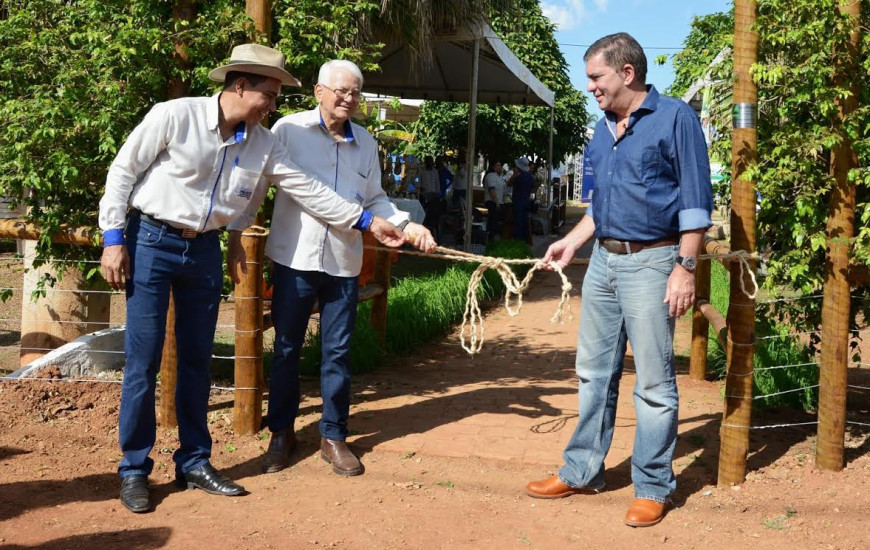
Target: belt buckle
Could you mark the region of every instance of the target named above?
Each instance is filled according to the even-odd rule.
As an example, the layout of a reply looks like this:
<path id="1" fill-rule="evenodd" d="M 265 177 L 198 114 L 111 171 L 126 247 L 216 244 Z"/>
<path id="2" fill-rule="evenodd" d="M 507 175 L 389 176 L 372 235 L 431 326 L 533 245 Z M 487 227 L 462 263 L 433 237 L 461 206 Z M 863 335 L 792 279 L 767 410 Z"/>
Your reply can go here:
<path id="1" fill-rule="evenodd" d="M 192 239 L 196 238 L 197 234 L 198 233 L 194 230 L 189 228 L 184 228 L 181 232 L 181 237 L 187 239 Z"/>

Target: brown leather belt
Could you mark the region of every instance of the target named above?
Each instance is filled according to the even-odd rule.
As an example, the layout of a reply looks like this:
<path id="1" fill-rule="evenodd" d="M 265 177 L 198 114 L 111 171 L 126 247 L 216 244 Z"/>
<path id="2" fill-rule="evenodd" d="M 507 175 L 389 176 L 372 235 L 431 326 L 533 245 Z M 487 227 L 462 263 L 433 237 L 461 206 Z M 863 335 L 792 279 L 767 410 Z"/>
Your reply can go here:
<path id="1" fill-rule="evenodd" d="M 636 253 L 646 249 L 658 248 L 659 247 L 677 245 L 679 241 L 676 239 L 663 239 L 655 241 L 624 241 L 608 238 L 600 238 L 599 241 L 600 246 L 609 252 L 615 254 L 623 254 Z"/>
<path id="2" fill-rule="evenodd" d="M 174 227 L 163 221 L 135 209 L 131 211 L 131 216 L 138 217 L 140 220 L 156 227 L 164 227 L 167 232 L 180 236 L 186 239 L 194 239 L 198 236 L 209 232 L 198 233 L 197 231 L 189 228 L 182 229 Z"/>

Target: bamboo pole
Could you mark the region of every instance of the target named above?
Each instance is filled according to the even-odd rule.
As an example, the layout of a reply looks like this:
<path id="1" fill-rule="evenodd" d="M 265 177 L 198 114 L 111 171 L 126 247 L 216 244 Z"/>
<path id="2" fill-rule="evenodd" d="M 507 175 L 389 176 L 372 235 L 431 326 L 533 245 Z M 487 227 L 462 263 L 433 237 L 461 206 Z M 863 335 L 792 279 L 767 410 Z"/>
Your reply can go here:
<path id="1" fill-rule="evenodd" d="M 100 232 L 92 227 L 79 227 L 62 224 L 51 237 L 52 241 L 56 243 L 89 246 L 97 246 L 102 244 Z M 19 219 L 5 219 L 0 221 L 0 238 L 28 240 L 39 240 L 42 229 L 39 225 Z"/>
<path id="2" fill-rule="evenodd" d="M 379 249 L 376 253 L 376 258 L 375 269 L 372 283 L 381 287 L 382 291 L 372 298 L 370 322 L 373 329 L 377 332 L 380 344 L 385 345 L 387 322 L 388 290 L 390 285 L 391 269 L 392 260 L 390 251 L 383 249 Z"/>
<path id="3" fill-rule="evenodd" d="M 255 231 L 250 228 L 242 233 L 241 242 L 247 261 L 247 273 L 241 275 L 241 281 L 235 287 L 235 368 L 234 433 L 241 435 L 256 433 L 260 430 L 262 417 L 263 380 L 262 376 L 263 360 L 263 300 L 262 296 L 263 262 L 266 233 L 262 231 Z"/>
<path id="4" fill-rule="evenodd" d="M 700 309 L 700 302 L 709 302 L 711 285 L 711 263 L 709 259 L 698 260 L 695 276 L 696 302 L 693 309 L 691 349 L 690 354 L 690 379 L 697 380 L 706 380 L 709 322 Z"/>
<path id="5" fill-rule="evenodd" d="M 175 329 L 175 311 L 173 294 L 171 292 L 167 314 L 165 336 L 161 360 L 160 373 L 161 388 L 159 405 L 160 409 L 160 426 L 164 428 L 174 428 L 178 426 L 176 410 L 177 364 L 177 347 Z"/>
<path id="6" fill-rule="evenodd" d="M 827 227 L 827 243 L 826 280 L 823 293 L 817 452 L 816 463 L 822 469 L 837 471 L 842 470 L 844 463 L 844 445 L 849 345 L 849 328 L 851 301 L 848 275 L 851 243 L 855 229 L 855 186 L 848 181 L 848 173 L 859 165 L 843 123 L 858 107 L 858 84 L 854 76 L 858 70 L 860 1 L 852 0 L 838 5 L 841 13 L 850 18 L 850 38 L 834 61 L 834 81 L 836 89 L 848 89 L 851 94 L 837 94 L 838 114 L 832 124 L 840 139 L 831 152 L 831 174 L 836 182 L 830 197 Z"/>
<path id="7" fill-rule="evenodd" d="M 744 178 L 745 172 L 757 159 L 757 88 L 750 75 L 750 66 L 757 61 L 758 37 L 754 29 L 757 8 L 755 0 L 735 0 L 734 61 L 734 115 L 732 155 L 732 185 L 731 242 L 733 250 L 755 251 L 756 192 L 754 182 Z M 732 262 L 730 302 L 727 321 L 728 331 L 727 359 L 728 363 L 725 397 L 725 409 L 722 421 L 718 475 L 718 485 L 738 484 L 744 482 L 749 444 L 749 427 L 751 420 L 755 326 L 755 300 L 749 298 L 741 291 L 740 266 Z M 755 269 L 755 262 L 750 260 L 750 268 Z"/>

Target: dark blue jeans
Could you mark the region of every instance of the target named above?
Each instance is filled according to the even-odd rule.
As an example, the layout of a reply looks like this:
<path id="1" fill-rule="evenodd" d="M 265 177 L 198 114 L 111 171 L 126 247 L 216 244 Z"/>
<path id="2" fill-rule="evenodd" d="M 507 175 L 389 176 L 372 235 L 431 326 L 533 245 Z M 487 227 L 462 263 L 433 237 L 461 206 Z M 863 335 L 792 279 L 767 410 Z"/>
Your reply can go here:
<path id="1" fill-rule="evenodd" d="M 321 377 L 321 389 L 323 408 L 320 429 L 322 437 L 333 440 L 345 440 L 348 434 L 347 424 L 351 397 L 349 353 L 352 333 L 355 325 L 358 299 L 358 277 L 339 277 L 316 271 L 300 271 L 275 263 L 273 282 L 274 287 L 272 310 L 275 332 L 274 354 L 270 377 L 268 409 L 268 427 L 274 433 L 294 426 L 300 403 L 299 368 L 300 353 L 315 300 L 319 303 L 322 352 Z"/>
<path id="2" fill-rule="evenodd" d="M 514 200 L 512 204 L 514 217 L 514 238 L 520 240 L 528 240 L 530 237 L 530 225 L 529 218 L 531 201 L 528 198 L 523 200 Z"/>
<path id="3" fill-rule="evenodd" d="M 148 457 L 156 439 L 155 386 L 161 360 L 170 290 L 174 291 L 178 369 L 177 387 L 175 396 L 180 445 L 174 456 L 177 471 L 186 472 L 198 468 L 210 458 L 212 443 L 207 424 L 207 412 L 210 387 L 210 365 L 222 283 L 222 257 L 217 230 L 187 240 L 137 218 L 130 218 L 126 233 L 127 246 L 131 261 L 131 276 L 126 282 L 127 316 L 125 339 L 126 362 L 122 389 L 119 420 L 119 437 L 123 457 L 118 469 L 120 477 L 151 474 L 153 460 Z"/>

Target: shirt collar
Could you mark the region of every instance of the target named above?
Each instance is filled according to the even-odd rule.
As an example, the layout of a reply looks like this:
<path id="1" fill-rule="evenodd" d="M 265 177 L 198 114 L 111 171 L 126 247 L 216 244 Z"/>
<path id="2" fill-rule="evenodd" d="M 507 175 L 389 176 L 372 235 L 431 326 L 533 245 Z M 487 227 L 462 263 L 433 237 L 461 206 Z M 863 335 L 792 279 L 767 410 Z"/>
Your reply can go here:
<path id="1" fill-rule="evenodd" d="M 636 113 L 640 114 L 640 112 L 647 111 L 652 112 L 656 110 L 660 101 L 660 94 L 653 85 L 646 85 L 647 94 L 640 106 L 632 113 L 632 117 Z M 614 121 L 616 120 L 616 115 L 611 111 L 606 111 L 606 116 L 609 120 Z"/>
<path id="2" fill-rule="evenodd" d="M 206 110 L 207 122 L 210 129 L 219 132 L 220 108 L 220 96 L 222 92 L 217 92 L 207 103 Z M 236 126 L 232 137 L 234 145 L 245 141 L 247 134 L 246 124 L 243 120 Z"/>
<path id="3" fill-rule="evenodd" d="M 207 103 L 206 111 L 207 117 L 207 122 L 210 129 L 215 130 L 219 130 L 219 111 L 220 113 L 219 99 L 222 92 L 217 92 Z"/>
<path id="4" fill-rule="evenodd" d="M 345 142 L 350 143 L 354 142 L 355 140 L 350 120 L 346 120 L 344 124 L 345 134 Z M 324 130 L 328 132 L 326 125 L 319 107 L 315 108 L 319 120 L 319 124 Z"/>

